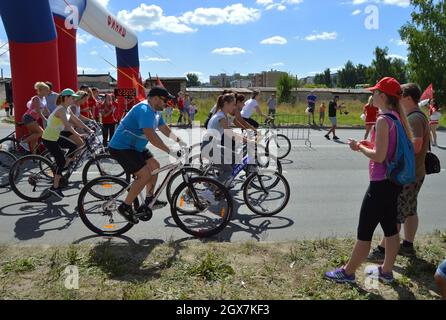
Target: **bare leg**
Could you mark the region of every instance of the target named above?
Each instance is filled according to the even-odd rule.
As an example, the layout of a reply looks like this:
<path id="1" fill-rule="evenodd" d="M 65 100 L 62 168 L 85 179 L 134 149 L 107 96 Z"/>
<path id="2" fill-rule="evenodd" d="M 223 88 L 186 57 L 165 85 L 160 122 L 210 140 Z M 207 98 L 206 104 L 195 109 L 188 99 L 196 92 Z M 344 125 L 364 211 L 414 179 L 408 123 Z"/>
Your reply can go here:
<path id="1" fill-rule="evenodd" d="M 152 174 L 150 179 L 146 185 L 146 196 L 148 197 L 153 196 L 153 195 L 156 185 L 158 177 L 157 173 L 156 175 L 154 175 Z M 146 161 L 146 165 L 149 166 L 150 169 L 152 173 L 160 168 L 160 164 L 159 163 L 156 159 L 152 158 Z"/>
<path id="2" fill-rule="evenodd" d="M 382 265 L 382 269 L 384 273 L 389 273 L 392 271 L 398 252 L 400 248 L 400 241 L 399 234 L 396 235 L 391 237 L 387 237 L 385 238 L 386 248 L 384 264 Z"/>
<path id="3" fill-rule="evenodd" d="M 351 258 L 347 264 L 344 268 L 347 275 L 351 275 L 355 273 L 355 272 L 361 265 L 365 260 L 367 257 L 371 247 L 371 241 L 363 241 L 357 240 L 357 241 L 353 250 Z"/>
<path id="4" fill-rule="evenodd" d="M 144 167 L 139 171 L 135 174 L 136 178 L 132 184 L 127 196 L 125 200 L 125 204 L 131 206 L 133 202 L 138 196 L 144 188 L 148 183 L 151 178 L 151 173 L 150 169 L 147 165 Z"/>
<path id="5" fill-rule="evenodd" d="M 435 282 L 438 287 L 440 290 L 440 294 L 442 295 L 442 299 L 445 300 L 446 300 L 446 280 L 441 277 L 440 275 L 436 274 L 435 275 Z"/>

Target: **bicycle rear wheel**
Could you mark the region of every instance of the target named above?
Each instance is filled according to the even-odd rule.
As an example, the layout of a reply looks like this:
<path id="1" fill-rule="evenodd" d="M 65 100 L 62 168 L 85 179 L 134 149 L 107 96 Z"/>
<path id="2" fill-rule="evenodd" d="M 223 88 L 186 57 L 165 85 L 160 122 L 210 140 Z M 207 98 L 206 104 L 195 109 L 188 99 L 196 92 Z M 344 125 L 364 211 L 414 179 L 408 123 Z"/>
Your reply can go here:
<path id="1" fill-rule="evenodd" d="M 80 218 L 87 228 L 93 232 L 99 235 L 111 236 L 120 235 L 126 232 L 132 228 L 133 224 L 130 223 L 118 213 L 117 208 L 123 203 L 128 192 L 121 192 L 126 190 L 129 185 L 125 180 L 114 177 L 106 177 L 98 177 L 87 183 L 80 193 L 78 199 L 78 210 Z M 133 204 L 135 212 L 139 206 L 139 201 L 137 197 Z"/>
<path id="2" fill-rule="evenodd" d="M 171 204 L 171 214 L 175 222 L 181 230 L 189 234 L 199 238 L 210 237 L 217 234 L 223 230 L 230 221 L 233 210 L 233 203 L 232 198 L 227 189 L 220 183 L 212 178 L 202 177 L 194 177 L 189 180 L 190 185 L 184 182 L 174 191 Z"/>
<path id="3" fill-rule="evenodd" d="M 290 196 L 290 188 L 287 180 L 279 173 L 275 172 L 276 173 L 265 175 L 253 174 L 248 178 L 243 187 L 243 195 L 245 203 L 252 212 L 262 216 L 272 216 L 277 214 L 283 210 L 288 204 Z M 273 189 L 269 185 L 271 181 L 277 181 Z M 253 187 L 255 185 L 260 185 L 260 189 Z"/>
<path id="4" fill-rule="evenodd" d="M 53 164 L 47 159 L 43 157 L 34 155 L 30 155 L 19 159 L 12 165 L 9 175 L 9 182 L 12 190 L 21 198 L 25 200 L 34 202 L 43 201 L 49 198 L 52 195 L 47 191 L 53 184 L 53 180 L 56 171 Z"/>
<path id="5" fill-rule="evenodd" d="M 95 156 L 86 163 L 82 173 L 82 180 L 84 185 L 88 184 L 88 182 L 96 178 L 104 176 L 108 176 L 125 179 L 125 181 L 130 182 L 130 174 L 126 173 L 124 169 L 115 158 L 108 154 L 101 154 Z"/>
<path id="6" fill-rule="evenodd" d="M 17 159 L 14 155 L 6 151 L 0 150 L 0 188 L 8 187 L 9 183 L 9 173 L 12 166 Z"/>
<path id="7" fill-rule="evenodd" d="M 191 167 L 186 167 L 181 170 L 175 173 L 168 182 L 166 188 L 166 193 L 167 199 L 169 203 L 172 203 L 172 197 L 173 191 L 175 191 L 178 187 L 184 181 L 182 177 L 182 171 L 185 171 L 188 176 L 191 177 L 196 177 L 201 176 L 203 175 L 203 171 L 197 168 Z"/>

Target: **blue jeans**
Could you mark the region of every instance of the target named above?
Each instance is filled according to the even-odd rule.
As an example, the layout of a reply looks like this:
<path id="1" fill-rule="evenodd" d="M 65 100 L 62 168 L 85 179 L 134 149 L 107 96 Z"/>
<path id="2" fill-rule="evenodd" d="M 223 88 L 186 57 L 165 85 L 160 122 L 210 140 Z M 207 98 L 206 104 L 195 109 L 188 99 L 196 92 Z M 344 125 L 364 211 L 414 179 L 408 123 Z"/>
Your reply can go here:
<path id="1" fill-rule="evenodd" d="M 440 276 L 446 281 L 446 260 L 444 260 L 440 265 L 437 270 L 436 273 Z"/>

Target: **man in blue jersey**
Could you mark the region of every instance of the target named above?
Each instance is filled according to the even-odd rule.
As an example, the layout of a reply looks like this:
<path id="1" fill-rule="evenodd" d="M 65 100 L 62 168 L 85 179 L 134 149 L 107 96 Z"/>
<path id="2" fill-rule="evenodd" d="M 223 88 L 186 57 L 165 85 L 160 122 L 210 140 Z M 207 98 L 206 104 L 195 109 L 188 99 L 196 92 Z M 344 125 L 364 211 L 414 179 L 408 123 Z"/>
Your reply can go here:
<path id="1" fill-rule="evenodd" d="M 311 92 L 307 97 L 308 109 L 307 107 L 308 113 L 308 125 L 311 125 L 311 117 L 312 119 L 312 124 L 316 126 L 315 120 L 314 119 L 314 115 L 316 104 L 317 97 L 315 96 L 313 92 Z"/>
<path id="2" fill-rule="evenodd" d="M 148 94 L 148 99 L 134 106 L 121 122 L 109 144 L 109 153 L 114 156 L 124 169 L 136 177 L 123 204 L 118 207 L 118 212 L 129 222 L 136 224 L 138 220 L 135 216 L 132 207 L 133 202 L 146 186 L 146 205 L 150 204 L 153 199 L 153 192 L 155 188 L 157 179 L 157 175 L 152 175 L 153 171 L 159 169 L 160 165 L 153 155 L 146 147 L 148 143 L 169 154 L 172 154 L 171 150 L 161 139 L 155 131 L 157 129 L 166 136 L 175 141 L 181 145 L 186 145 L 182 140 L 173 133 L 163 120 L 161 111 L 163 110 L 168 100 L 174 98 L 167 90 L 161 87 L 153 87 Z M 157 200 L 153 209 L 158 209 L 164 207 L 168 203 Z"/>

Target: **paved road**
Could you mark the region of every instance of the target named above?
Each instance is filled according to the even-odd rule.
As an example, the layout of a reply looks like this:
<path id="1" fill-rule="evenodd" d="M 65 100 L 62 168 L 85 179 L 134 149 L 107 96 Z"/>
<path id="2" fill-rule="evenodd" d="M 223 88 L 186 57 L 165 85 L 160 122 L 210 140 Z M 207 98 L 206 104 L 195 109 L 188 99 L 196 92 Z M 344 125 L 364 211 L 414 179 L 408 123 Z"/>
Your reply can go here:
<path id="1" fill-rule="evenodd" d="M 323 137 L 324 131 L 311 131 L 312 148 L 306 147 L 303 141 L 293 141 L 292 153 L 284 163 L 285 175 L 290 184 L 292 195 L 289 205 L 281 214 L 272 218 L 261 218 L 254 216 L 242 202 L 241 193 L 236 196 L 239 206 L 237 213 L 231 223 L 219 238 L 226 241 L 242 241 L 251 239 L 263 241 L 276 241 L 300 239 L 311 239 L 330 236 L 350 236 L 355 234 L 361 202 L 368 184 L 368 162 L 362 155 L 350 151 L 346 144 L 328 141 Z M 66 197 L 63 201 L 55 203 L 26 203 L 7 189 L 0 189 L 0 243 L 16 244 L 65 244 L 83 240 L 93 234 L 82 223 L 78 217 L 75 210 L 79 189 L 72 189 L 65 191 Z M 446 229 L 446 217 L 444 207 L 444 197 L 446 185 L 446 175 L 444 171 L 440 174 L 428 177 L 421 192 L 419 201 L 421 221 L 420 232 L 425 233 L 438 229 Z M 167 208 L 155 212 L 154 218 L 148 223 L 140 223 L 125 235 L 136 241 L 181 239 L 189 237 L 174 225 Z M 363 135 L 363 130 L 339 130 L 338 135 L 344 140 L 350 137 L 359 139 Z M 0 124 L 0 136 L 4 136 L 13 129 L 9 125 Z M 446 166 L 446 148 L 434 150 Z M 439 133 L 439 144 L 446 146 L 446 133 Z M 161 164 L 166 163 L 167 157 L 161 156 Z M 73 177 L 80 180 L 80 174 Z M 88 241 L 99 241 L 95 239 Z"/>

